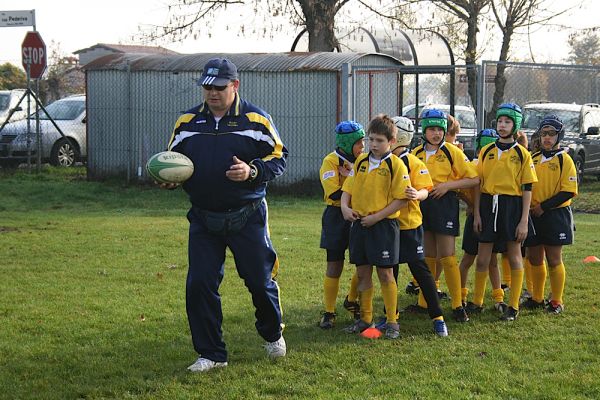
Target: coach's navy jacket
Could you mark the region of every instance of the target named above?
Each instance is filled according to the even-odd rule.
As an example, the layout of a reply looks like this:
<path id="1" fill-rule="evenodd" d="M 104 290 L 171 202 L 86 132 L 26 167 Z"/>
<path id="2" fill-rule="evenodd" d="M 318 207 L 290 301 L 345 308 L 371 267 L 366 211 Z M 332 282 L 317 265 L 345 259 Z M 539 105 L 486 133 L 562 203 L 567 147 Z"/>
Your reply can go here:
<path id="1" fill-rule="evenodd" d="M 192 109 L 179 117 L 168 145 L 168 149 L 184 154 L 194 162 L 194 174 L 182 186 L 188 194 L 192 205 L 201 209 L 213 211 L 225 211 L 238 208 L 265 196 L 267 182 L 281 175 L 285 170 L 288 151 L 280 140 L 278 132 L 269 115 L 261 109 L 242 99 L 237 94 L 230 110 L 217 123 L 206 103 Z M 228 179 L 225 173 L 233 163 L 234 155 L 245 162 L 257 166 L 258 177 L 250 182 L 235 182 Z"/>

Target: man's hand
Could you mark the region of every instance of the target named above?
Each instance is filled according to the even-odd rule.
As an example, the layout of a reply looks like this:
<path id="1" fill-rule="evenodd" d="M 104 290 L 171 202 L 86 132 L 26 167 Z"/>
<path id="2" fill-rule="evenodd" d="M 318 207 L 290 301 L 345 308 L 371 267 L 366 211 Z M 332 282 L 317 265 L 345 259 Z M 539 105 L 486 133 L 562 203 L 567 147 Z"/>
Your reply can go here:
<path id="1" fill-rule="evenodd" d="M 250 173 L 250 166 L 246 163 L 235 156 L 233 156 L 233 163 L 230 167 L 228 171 L 226 171 L 226 177 L 233 181 L 240 182 L 248 180 Z"/>

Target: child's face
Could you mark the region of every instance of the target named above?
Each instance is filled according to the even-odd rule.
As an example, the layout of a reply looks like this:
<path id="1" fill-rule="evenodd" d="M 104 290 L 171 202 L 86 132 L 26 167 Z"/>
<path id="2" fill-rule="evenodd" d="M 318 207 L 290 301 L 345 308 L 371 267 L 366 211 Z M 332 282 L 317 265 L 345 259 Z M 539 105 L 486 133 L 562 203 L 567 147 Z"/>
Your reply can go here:
<path id="1" fill-rule="evenodd" d="M 363 153 L 365 145 L 364 140 L 362 138 L 357 141 L 354 144 L 352 148 L 352 152 L 354 156 L 354 157 L 358 157 L 359 155 Z"/>
<path id="2" fill-rule="evenodd" d="M 500 116 L 497 120 L 497 124 L 496 128 L 498 132 L 501 137 L 505 137 L 508 135 L 512 135 L 512 132 L 514 124 L 512 120 L 506 116 Z"/>
<path id="3" fill-rule="evenodd" d="M 425 132 L 425 136 L 427 140 L 427 141 L 433 145 L 440 145 L 444 137 L 444 132 L 443 128 L 439 127 L 428 127 Z"/>
<path id="4" fill-rule="evenodd" d="M 381 157 L 382 156 L 389 151 L 391 144 L 395 143 L 395 138 L 389 141 L 386 136 L 382 134 L 370 133 L 369 136 L 369 149 L 372 154 L 377 157 Z"/>

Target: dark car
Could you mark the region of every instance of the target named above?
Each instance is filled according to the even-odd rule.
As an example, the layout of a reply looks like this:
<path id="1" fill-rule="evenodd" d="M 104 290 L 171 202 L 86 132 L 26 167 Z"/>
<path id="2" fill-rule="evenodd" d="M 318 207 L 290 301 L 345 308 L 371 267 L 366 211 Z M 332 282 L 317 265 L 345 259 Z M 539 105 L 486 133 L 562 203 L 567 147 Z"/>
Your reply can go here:
<path id="1" fill-rule="evenodd" d="M 565 137 L 562 143 L 569 148 L 569 152 L 576 165 L 580 181 L 584 175 L 593 175 L 600 179 L 600 104 L 589 104 L 547 103 L 533 103 L 523 106 L 524 119 L 522 128 L 529 138 L 537 129 L 542 119 L 549 114 L 554 114 L 561 118 L 565 125 Z"/>

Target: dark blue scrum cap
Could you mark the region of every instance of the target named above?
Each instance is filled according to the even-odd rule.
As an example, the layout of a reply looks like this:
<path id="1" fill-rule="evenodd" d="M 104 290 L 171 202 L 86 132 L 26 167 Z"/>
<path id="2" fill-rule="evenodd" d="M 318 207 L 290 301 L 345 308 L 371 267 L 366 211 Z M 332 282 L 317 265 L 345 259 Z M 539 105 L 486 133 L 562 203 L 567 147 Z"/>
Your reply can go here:
<path id="1" fill-rule="evenodd" d="M 198 81 L 198 85 L 205 85 L 226 86 L 230 81 L 238 79 L 237 67 L 230 60 L 223 58 L 212 58 L 205 64 L 202 75 Z"/>

